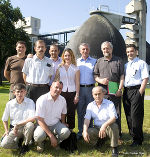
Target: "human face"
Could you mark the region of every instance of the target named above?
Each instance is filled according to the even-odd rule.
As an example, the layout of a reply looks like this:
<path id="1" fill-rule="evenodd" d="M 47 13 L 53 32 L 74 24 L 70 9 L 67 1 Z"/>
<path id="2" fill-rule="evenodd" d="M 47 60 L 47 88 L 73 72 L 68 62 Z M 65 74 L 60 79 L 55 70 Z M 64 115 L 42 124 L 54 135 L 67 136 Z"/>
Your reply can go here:
<path id="1" fill-rule="evenodd" d="M 58 82 L 53 82 L 50 89 L 51 96 L 55 99 L 59 96 L 62 90 L 63 86 L 63 85 Z"/>
<path id="2" fill-rule="evenodd" d="M 86 60 L 88 58 L 90 51 L 89 47 L 87 46 L 89 45 L 81 45 L 79 51 L 80 49 L 80 52 L 82 56 L 82 58 Z"/>
<path id="3" fill-rule="evenodd" d="M 102 51 L 104 56 L 105 57 L 109 59 L 113 58 L 112 57 L 112 53 L 113 49 L 111 47 L 109 43 L 105 43 L 107 44 L 103 44 L 101 48 Z"/>
<path id="4" fill-rule="evenodd" d="M 34 49 L 35 49 L 37 57 L 41 59 L 43 58 L 46 50 L 45 44 L 42 42 L 37 42 Z"/>
<path id="5" fill-rule="evenodd" d="M 104 96 L 104 94 L 101 89 L 97 88 L 95 88 L 92 93 L 94 99 L 97 104 L 101 104 Z"/>
<path id="6" fill-rule="evenodd" d="M 26 46 L 23 44 L 18 43 L 16 47 L 17 55 L 20 55 L 24 56 L 26 51 Z"/>
<path id="7" fill-rule="evenodd" d="M 22 103 L 26 94 L 26 90 L 24 89 L 20 89 L 22 90 L 16 90 L 15 89 L 14 94 L 16 97 L 17 102 L 20 104 Z"/>
<path id="8" fill-rule="evenodd" d="M 126 55 L 127 53 L 128 60 L 133 60 L 137 55 L 137 50 L 134 49 L 134 47 L 128 47 L 126 50 Z"/>
<path id="9" fill-rule="evenodd" d="M 50 46 L 49 54 L 50 54 L 51 59 L 56 60 L 58 59 L 59 51 L 57 46 Z"/>
<path id="10" fill-rule="evenodd" d="M 67 51 L 65 51 L 64 56 L 64 62 L 70 64 L 71 62 L 71 56 L 69 52 Z"/>

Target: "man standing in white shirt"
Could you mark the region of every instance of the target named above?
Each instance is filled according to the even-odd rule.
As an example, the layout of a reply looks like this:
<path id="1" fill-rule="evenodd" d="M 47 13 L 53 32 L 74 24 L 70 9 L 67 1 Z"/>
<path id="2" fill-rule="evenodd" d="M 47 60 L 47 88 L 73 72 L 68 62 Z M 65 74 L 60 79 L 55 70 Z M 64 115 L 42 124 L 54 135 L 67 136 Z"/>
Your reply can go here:
<path id="1" fill-rule="evenodd" d="M 28 145 L 32 138 L 34 130 L 34 126 L 33 122 L 35 121 L 35 106 L 34 102 L 30 99 L 25 97 L 26 93 L 26 88 L 24 84 L 20 83 L 19 83 L 14 86 L 14 94 L 16 97 L 16 98 L 9 101 L 6 105 L 5 110 L 3 114 L 2 120 L 4 125 L 5 131 L 3 138 L 1 142 L 1 147 L 8 149 L 16 149 L 21 148 L 20 153 L 23 154 L 29 150 Z M 9 132 L 8 122 L 9 116 L 10 118 L 10 130 Z M 22 143 L 20 143 L 22 138 L 24 138 L 24 144 L 22 147 Z"/>
<path id="2" fill-rule="evenodd" d="M 56 147 L 60 142 L 68 138 L 70 134 L 70 131 L 68 127 L 66 126 L 65 121 L 65 116 L 67 112 L 66 103 L 66 102 L 65 98 L 60 95 L 60 94 L 62 90 L 63 86 L 62 82 L 60 82 L 56 81 L 58 82 L 53 82 L 50 88 L 50 92 L 47 93 L 38 98 L 36 105 L 37 106 L 36 110 L 36 114 L 38 121 L 39 126 L 36 129 L 34 133 L 34 139 L 37 144 L 37 151 L 42 152 L 43 152 L 44 148 L 44 143 L 43 143 L 47 136 L 49 137 L 51 144 L 52 147 Z"/>
<path id="3" fill-rule="evenodd" d="M 145 61 L 142 60 L 137 57 L 138 53 L 136 46 L 133 44 L 131 44 L 126 46 L 126 51 L 128 59 L 128 63 L 125 64 L 125 74 L 124 87 L 123 100 L 123 104 L 127 121 L 129 132 L 133 139 L 131 146 L 135 146 L 142 145 L 143 139 L 143 128 L 144 108 L 144 100 L 145 90 L 149 77 L 149 73 L 148 66 Z"/>
<path id="4" fill-rule="evenodd" d="M 54 73 L 51 78 L 50 81 L 50 86 L 54 80 L 56 72 L 57 68 L 58 70 L 58 65 L 60 65 L 62 61 L 61 57 L 58 56 L 60 52 L 58 45 L 54 44 L 52 44 L 51 46 L 50 44 L 49 55 L 50 53 L 50 58 L 52 61 L 52 62 L 54 69 Z"/>
<path id="5" fill-rule="evenodd" d="M 22 70 L 23 72 L 23 76 L 25 83 L 26 81 L 27 89 L 27 97 L 31 98 L 34 102 L 42 95 L 48 92 L 49 90 L 49 85 L 50 79 L 53 74 L 53 67 L 52 62 L 49 58 L 44 55 L 46 50 L 46 46 L 43 40 L 37 40 L 35 44 L 34 48 L 36 52 L 36 54 L 32 57 L 34 58 L 28 58 L 26 59 Z"/>

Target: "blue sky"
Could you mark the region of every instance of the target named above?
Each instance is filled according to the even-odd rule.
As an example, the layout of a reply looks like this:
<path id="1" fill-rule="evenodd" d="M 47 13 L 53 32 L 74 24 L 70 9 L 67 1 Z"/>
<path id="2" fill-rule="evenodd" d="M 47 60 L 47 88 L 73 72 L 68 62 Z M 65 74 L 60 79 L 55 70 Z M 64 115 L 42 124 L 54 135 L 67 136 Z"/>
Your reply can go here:
<path id="1" fill-rule="evenodd" d="M 72 27 L 81 26 L 90 16 L 89 14 L 90 10 L 95 9 L 101 5 L 108 5 L 109 7 L 110 12 L 119 13 L 117 14 L 125 15 L 125 6 L 131 1 L 129 0 L 11 0 L 13 7 L 19 7 L 24 17 L 32 16 L 41 19 L 41 24 L 40 33 L 43 34 L 57 31 Z M 148 9 L 147 12 L 147 40 L 150 44 L 150 10 Z M 147 1 L 147 8 L 148 8 L 150 7 L 150 1 L 148 0 Z"/>

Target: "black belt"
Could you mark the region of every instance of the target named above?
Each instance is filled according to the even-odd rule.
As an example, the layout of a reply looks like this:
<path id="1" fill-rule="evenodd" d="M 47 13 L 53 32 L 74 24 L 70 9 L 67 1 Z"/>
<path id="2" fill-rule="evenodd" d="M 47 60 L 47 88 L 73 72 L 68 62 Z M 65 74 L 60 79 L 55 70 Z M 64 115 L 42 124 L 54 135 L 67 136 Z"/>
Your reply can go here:
<path id="1" fill-rule="evenodd" d="M 96 85 L 94 84 L 91 84 L 87 85 L 80 85 L 80 87 L 91 87 Z"/>
<path id="2" fill-rule="evenodd" d="M 138 89 L 142 86 L 140 85 L 135 85 L 137 86 L 133 86 L 125 87 L 125 89 L 130 90 L 134 89 Z"/>
<path id="3" fill-rule="evenodd" d="M 26 83 L 27 85 L 37 87 L 45 87 L 50 85 L 47 84 L 38 84 Z"/>

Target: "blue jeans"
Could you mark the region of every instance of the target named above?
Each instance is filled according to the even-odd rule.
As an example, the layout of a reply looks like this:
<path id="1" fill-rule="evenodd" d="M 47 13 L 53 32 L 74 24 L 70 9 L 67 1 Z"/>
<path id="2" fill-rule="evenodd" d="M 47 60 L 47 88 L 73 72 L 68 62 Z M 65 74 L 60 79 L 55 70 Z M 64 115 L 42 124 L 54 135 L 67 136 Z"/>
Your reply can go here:
<path id="1" fill-rule="evenodd" d="M 79 101 L 77 106 L 78 122 L 78 131 L 79 129 L 78 135 L 81 136 L 82 136 L 83 126 L 84 122 L 84 118 L 86 111 L 87 105 L 94 100 L 92 94 L 92 90 L 94 86 L 92 87 L 80 87 Z"/>

